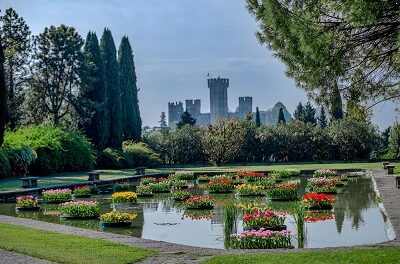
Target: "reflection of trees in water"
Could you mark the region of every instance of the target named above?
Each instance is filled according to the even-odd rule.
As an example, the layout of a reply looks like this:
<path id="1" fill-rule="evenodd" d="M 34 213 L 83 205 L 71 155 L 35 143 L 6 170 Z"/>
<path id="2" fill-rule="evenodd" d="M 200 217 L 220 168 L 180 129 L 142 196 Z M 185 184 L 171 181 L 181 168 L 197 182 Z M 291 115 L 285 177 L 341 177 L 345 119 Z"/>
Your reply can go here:
<path id="1" fill-rule="evenodd" d="M 349 179 L 348 185 L 339 189 L 339 193 L 336 197 L 335 212 L 335 220 L 337 228 L 338 233 L 341 233 L 342 228 L 345 218 L 351 219 L 352 223 L 352 227 L 358 230 L 360 224 L 364 222 L 363 215 L 363 211 L 367 210 L 374 203 L 375 199 L 375 194 L 372 183 L 371 178 L 360 177 L 358 178 L 353 178 Z"/>

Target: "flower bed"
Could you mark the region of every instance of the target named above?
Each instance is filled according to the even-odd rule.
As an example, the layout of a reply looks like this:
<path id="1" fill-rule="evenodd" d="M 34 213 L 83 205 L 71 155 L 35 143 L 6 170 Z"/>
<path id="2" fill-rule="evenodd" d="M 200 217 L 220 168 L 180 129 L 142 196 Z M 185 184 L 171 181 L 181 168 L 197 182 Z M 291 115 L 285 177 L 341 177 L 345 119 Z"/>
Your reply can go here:
<path id="1" fill-rule="evenodd" d="M 132 220 L 136 218 L 137 214 L 122 213 L 122 212 L 113 211 L 111 212 L 100 215 L 99 219 L 101 220 L 100 225 L 113 227 L 114 226 L 127 226 L 131 225 Z"/>
<path id="2" fill-rule="evenodd" d="M 308 191 L 319 193 L 337 193 L 336 182 L 337 181 L 331 180 L 331 178 L 319 177 L 318 178 L 314 178 L 308 179 L 307 188 L 310 190 Z"/>
<path id="3" fill-rule="evenodd" d="M 281 179 L 293 177 L 297 177 L 300 176 L 301 171 L 298 169 L 285 169 L 283 170 L 279 170 L 271 172 L 268 176 L 273 179 Z"/>
<path id="4" fill-rule="evenodd" d="M 170 182 L 171 187 L 175 189 L 187 189 L 189 186 L 187 181 L 183 180 L 174 180 Z"/>
<path id="5" fill-rule="evenodd" d="M 161 182 L 149 184 L 153 193 L 163 193 L 170 192 L 170 182 L 168 181 L 159 181 Z"/>
<path id="6" fill-rule="evenodd" d="M 243 223 L 246 228 L 257 229 L 263 228 L 271 230 L 278 230 L 287 229 L 284 225 L 285 217 L 283 214 L 277 214 L 275 213 L 271 210 L 265 210 L 257 209 L 252 212 L 253 213 L 247 213 L 242 216 Z"/>
<path id="7" fill-rule="evenodd" d="M 118 192 L 113 194 L 112 195 L 112 203 L 136 203 L 137 198 L 137 194 L 134 192 Z"/>
<path id="8" fill-rule="evenodd" d="M 337 175 L 337 172 L 333 170 L 327 169 L 321 169 L 314 171 L 313 177 L 328 177 Z"/>
<path id="9" fill-rule="evenodd" d="M 237 174 L 238 175 L 243 178 L 247 180 L 248 181 L 257 181 L 262 180 L 265 176 L 266 175 L 262 172 L 243 171 L 238 171 Z"/>
<path id="10" fill-rule="evenodd" d="M 276 184 L 275 180 L 269 179 L 267 180 L 262 180 L 258 182 L 257 181 L 257 186 L 259 186 L 264 189 L 268 189 L 275 185 Z"/>
<path id="11" fill-rule="evenodd" d="M 276 184 L 276 185 L 266 189 L 267 194 L 270 199 L 279 200 L 294 200 L 298 199 L 297 194 L 297 184 Z"/>
<path id="12" fill-rule="evenodd" d="M 16 208 L 19 210 L 36 210 L 40 208 L 39 205 L 39 199 L 30 195 L 26 195 L 28 196 L 21 196 L 16 198 Z"/>
<path id="13" fill-rule="evenodd" d="M 176 201 L 184 201 L 191 197 L 192 196 L 190 192 L 181 190 L 177 190 L 172 192 L 172 198 Z"/>
<path id="14" fill-rule="evenodd" d="M 322 193 L 318 194 L 319 193 L 311 192 L 313 193 L 308 193 L 303 196 L 303 205 L 307 208 L 313 210 L 328 210 L 332 209 L 333 205 L 336 201 L 330 196 Z"/>
<path id="15" fill-rule="evenodd" d="M 198 182 L 206 182 L 210 181 L 212 177 L 211 177 L 207 175 L 202 175 L 197 178 Z"/>
<path id="16" fill-rule="evenodd" d="M 72 201 L 70 202 L 66 202 L 61 204 L 59 208 L 60 214 L 61 212 L 62 217 L 73 218 L 90 218 L 97 217 L 99 214 L 100 206 L 99 208 L 99 203 L 96 201 Z"/>
<path id="17" fill-rule="evenodd" d="M 175 172 L 173 175 L 169 176 L 174 180 L 193 180 L 194 178 L 194 172 L 188 171 L 179 171 Z"/>
<path id="18" fill-rule="evenodd" d="M 195 195 L 197 196 L 193 196 L 187 199 L 185 202 L 186 209 L 212 209 L 213 207 L 213 200 L 208 196 L 204 196 Z"/>
<path id="19" fill-rule="evenodd" d="M 147 185 L 153 183 L 157 183 L 158 180 L 156 178 L 152 177 L 147 177 L 145 178 L 141 178 L 140 180 L 140 184 L 143 185 Z"/>
<path id="20" fill-rule="evenodd" d="M 126 182 L 120 182 L 115 184 L 113 187 L 114 192 L 129 191 L 131 188 L 131 186 L 129 182 L 125 181 Z"/>
<path id="21" fill-rule="evenodd" d="M 209 182 L 205 185 L 205 189 L 209 191 L 211 193 L 227 193 L 233 191 L 234 187 L 234 186 L 231 180 L 220 178 L 222 179 L 213 180 Z"/>
<path id="22" fill-rule="evenodd" d="M 149 197 L 153 196 L 152 187 L 149 185 L 140 185 L 136 187 L 136 192 L 137 196 L 145 197 Z"/>
<path id="23" fill-rule="evenodd" d="M 73 193 L 74 197 L 78 198 L 81 197 L 90 197 L 91 195 L 91 191 L 90 186 L 76 186 L 74 189 Z"/>
<path id="24" fill-rule="evenodd" d="M 291 243 L 290 235 L 290 231 L 286 230 L 280 231 L 276 231 L 266 230 L 262 228 L 258 230 L 245 231 L 241 233 L 231 235 L 230 244 L 230 248 L 251 249 L 262 249 L 285 248 L 291 248 L 293 247 Z"/>
<path id="25" fill-rule="evenodd" d="M 243 184 L 235 187 L 236 191 L 239 196 L 263 196 L 265 195 L 265 191 L 259 186 L 248 184 Z"/>
<path id="26" fill-rule="evenodd" d="M 240 209 L 245 213 L 252 213 L 256 210 L 270 210 L 270 208 L 265 204 L 257 202 L 245 203 L 244 203 L 241 202 L 236 204 L 236 207 Z"/>
<path id="27" fill-rule="evenodd" d="M 44 201 L 47 203 L 61 203 L 69 201 L 72 199 L 72 193 L 71 189 L 50 189 L 52 190 L 47 190 L 42 192 L 42 196 Z"/>

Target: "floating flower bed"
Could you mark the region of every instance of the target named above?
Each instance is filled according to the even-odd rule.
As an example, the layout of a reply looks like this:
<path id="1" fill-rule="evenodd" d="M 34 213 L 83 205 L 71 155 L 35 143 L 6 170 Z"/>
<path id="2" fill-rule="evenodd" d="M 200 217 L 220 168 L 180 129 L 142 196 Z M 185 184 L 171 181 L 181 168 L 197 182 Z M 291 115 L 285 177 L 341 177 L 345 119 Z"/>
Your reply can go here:
<path id="1" fill-rule="evenodd" d="M 181 190 L 177 190 L 172 192 L 172 198 L 176 201 L 184 201 L 191 197 L 192 196 L 190 192 Z"/>
<path id="2" fill-rule="evenodd" d="M 337 175 L 337 172 L 333 170 L 327 169 L 321 169 L 314 171 L 313 177 L 329 177 Z"/>
<path id="3" fill-rule="evenodd" d="M 170 182 L 171 187 L 175 189 L 185 189 L 189 188 L 189 185 L 187 181 L 183 180 L 174 180 Z"/>
<path id="4" fill-rule="evenodd" d="M 193 180 L 194 178 L 194 172 L 188 171 L 179 171 L 175 172 L 173 175 L 169 176 L 174 180 Z"/>
<path id="5" fill-rule="evenodd" d="M 308 193 L 303 196 L 303 205 L 307 208 L 311 210 L 329 210 L 333 208 L 333 205 L 335 201 L 331 196 L 322 193 L 318 193 L 312 192 L 313 193 Z"/>
<path id="6" fill-rule="evenodd" d="M 198 182 L 206 182 L 210 181 L 212 177 L 211 177 L 207 175 L 202 175 L 197 178 Z"/>
<path id="7" fill-rule="evenodd" d="M 52 190 L 47 190 L 42 192 L 42 196 L 44 201 L 47 203 L 61 203 L 69 201 L 72 199 L 72 193 L 71 189 L 50 189 Z"/>
<path id="8" fill-rule="evenodd" d="M 125 181 L 126 182 L 121 182 L 117 183 L 113 186 L 113 190 L 116 192 L 125 191 L 129 191 L 131 188 L 131 186 L 129 182 Z"/>
<path id="9" fill-rule="evenodd" d="M 210 196 L 203 196 L 195 195 L 197 196 L 193 196 L 187 199 L 185 202 L 186 209 L 212 209 L 213 207 L 213 201 Z"/>
<path id="10" fill-rule="evenodd" d="M 308 179 L 307 188 L 310 190 L 308 191 L 319 193 L 335 193 L 337 192 L 336 183 L 336 176 L 335 179 L 334 179 L 322 177 L 317 177 L 319 178 L 314 178 Z"/>
<path id="11" fill-rule="evenodd" d="M 252 229 L 258 229 L 263 228 L 271 230 L 275 230 L 278 231 L 286 229 L 286 226 L 284 226 L 285 216 L 284 214 L 277 214 L 275 213 L 271 210 L 265 210 L 257 209 L 252 212 L 253 213 L 248 213 L 244 214 L 242 218 L 243 222 L 245 228 Z"/>
<path id="12" fill-rule="evenodd" d="M 270 208 L 265 204 L 257 202 L 252 202 L 248 203 L 238 203 L 237 202 L 236 207 L 240 209 L 245 213 L 252 213 L 256 210 L 270 210 Z"/>
<path id="13" fill-rule="evenodd" d="M 114 211 L 100 215 L 99 220 L 100 218 L 100 225 L 105 226 L 111 227 L 124 226 L 130 226 L 133 219 L 134 220 L 137 216 L 137 214 L 132 214 Z"/>
<path id="14" fill-rule="evenodd" d="M 232 181 L 233 180 L 220 178 L 220 179 L 210 181 L 205 185 L 205 189 L 209 191 L 211 193 L 225 193 L 232 192 L 234 188 L 234 186 L 232 182 Z"/>
<path id="15" fill-rule="evenodd" d="M 309 223 L 325 221 L 334 219 L 334 214 L 330 212 L 329 212 L 310 211 L 306 213 L 304 217 L 304 221 L 309 222 Z"/>
<path id="16" fill-rule="evenodd" d="M 262 172 L 243 171 L 238 171 L 237 174 L 238 175 L 243 178 L 247 180 L 248 181 L 258 181 L 264 178 L 265 176 L 266 175 Z"/>
<path id="17" fill-rule="evenodd" d="M 40 209 L 39 204 L 39 199 L 31 195 L 27 195 L 25 196 L 21 196 L 16 198 L 16 209 L 19 210 L 36 210 Z"/>
<path id="18" fill-rule="evenodd" d="M 99 203 L 96 201 L 72 201 L 70 202 L 66 202 L 61 204 L 59 208 L 62 217 L 69 218 L 89 218 L 98 217 L 99 215 L 99 209 L 100 211 Z"/>
<path id="19" fill-rule="evenodd" d="M 259 186 L 264 189 L 268 189 L 275 185 L 276 183 L 276 181 L 271 179 L 267 179 L 269 180 L 262 180 L 258 182 L 257 181 L 257 186 Z"/>
<path id="20" fill-rule="evenodd" d="M 168 181 L 159 181 L 161 182 L 149 184 L 153 193 L 165 193 L 170 192 L 170 182 Z"/>
<path id="21" fill-rule="evenodd" d="M 283 170 L 278 170 L 271 172 L 268 176 L 273 179 L 281 179 L 293 177 L 297 177 L 300 176 L 301 171 L 298 169 L 285 169 Z"/>
<path id="22" fill-rule="evenodd" d="M 345 185 L 344 184 L 341 179 L 341 176 L 332 176 L 334 177 L 329 177 L 328 180 L 336 185 L 336 187 L 340 187 Z"/>
<path id="23" fill-rule="evenodd" d="M 137 194 L 134 192 L 118 192 L 113 194 L 112 195 L 112 203 L 136 203 L 137 198 Z"/>
<path id="24" fill-rule="evenodd" d="M 147 177 L 145 178 L 141 178 L 140 180 L 140 184 L 143 185 L 147 185 L 153 183 L 157 183 L 158 180 L 156 178 L 152 177 Z"/>
<path id="25" fill-rule="evenodd" d="M 275 200 L 294 200 L 298 199 L 297 194 L 297 184 L 276 184 L 276 185 L 269 187 L 266 191 L 269 198 Z"/>
<path id="26" fill-rule="evenodd" d="M 77 186 L 74 188 L 73 195 L 73 196 L 77 198 L 84 197 L 90 197 L 91 195 L 91 191 L 90 186 Z"/>
<path id="27" fill-rule="evenodd" d="M 263 249 L 286 248 L 292 248 L 291 240 L 290 235 L 290 231 L 286 230 L 280 231 L 276 231 L 266 230 L 262 228 L 258 230 L 245 231 L 241 233 L 231 235 L 230 244 L 230 248 L 251 249 Z"/>
<path id="28" fill-rule="evenodd" d="M 236 191 L 239 196 L 263 196 L 265 195 L 265 191 L 259 186 L 248 184 L 243 184 L 235 187 Z"/>
<path id="29" fill-rule="evenodd" d="M 207 220 L 211 219 L 213 213 L 212 210 L 185 210 L 182 216 L 184 216 L 181 218 L 189 218 L 193 220 Z"/>
<path id="30" fill-rule="evenodd" d="M 136 193 L 138 197 L 149 197 L 153 196 L 152 187 L 149 185 L 140 185 L 136 187 Z"/>

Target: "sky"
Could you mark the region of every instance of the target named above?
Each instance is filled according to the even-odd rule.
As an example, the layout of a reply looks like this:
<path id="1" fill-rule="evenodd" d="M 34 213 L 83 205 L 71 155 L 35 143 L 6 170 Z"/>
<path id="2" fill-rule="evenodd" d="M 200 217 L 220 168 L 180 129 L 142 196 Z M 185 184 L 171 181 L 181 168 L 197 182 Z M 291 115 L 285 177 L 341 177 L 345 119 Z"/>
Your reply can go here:
<path id="1" fill-rule="evenodd" d="M 75 0 L 37 0 L 33 1 L 19 0 L 0 0 L 0 9 L 13 8 L 25 19 L 34 35 L 41 33 L 46 26 L 63 24 L 75 27 L 84 39 L 88 31 L 95 31 L 100 39 L 104 28 L 108 27 L 112 32 L 117 48 L 123 35 L 127 35 L 133 48 L 139 92 L 139 105 L 144 125 L 156 126 L 162 111 L 168 112 L 168 102 L 183 101 L 187 99 L 201 99 L 201 112 L 209 112 L 209 91 L 207 87 L 207 76 L 229 78 L 231 83 L 228 92 L 228 107 L 232 112 L 237 108 L 239 96 L 253 96 L 253 112 L 257 105 L 261 111 L 272 107 L 277 102 L 282 102 L 292 114 L 299 101 L 307 102 L 306 93 L 297 87 L 292 79 L 285 76 L 285 65 L 273 57 L 272 53 L 258 43 L 255 34 L 258 28 L 254 18 L 247 13 L 244 0 Z M 388 102 L 375 106 L 374 111 L 373 122 L 383 129 L 395 122 L 395 109 L 399 104 Z"/>

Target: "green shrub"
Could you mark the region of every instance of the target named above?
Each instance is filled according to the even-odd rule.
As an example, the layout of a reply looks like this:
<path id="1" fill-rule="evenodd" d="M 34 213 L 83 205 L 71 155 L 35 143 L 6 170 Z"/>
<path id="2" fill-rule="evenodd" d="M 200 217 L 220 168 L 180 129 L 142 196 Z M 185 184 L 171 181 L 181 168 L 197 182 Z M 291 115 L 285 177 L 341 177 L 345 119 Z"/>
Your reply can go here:
<path id="1" fill-rule="evenodd" d="M 28 173 L 28 169 L 31 164 L 37 159 L 37 155 L 36 152 L 29 147 L 27 146 L 22 146 L 22 147 L 14 149 L 8 149 L 7 151 L 7 155 L 9 163 L 11 168 L 12 174 L 11 176 L 17 177 L 26 175 Z"/>
<path id="2" fill-rule="evenodd" d="M 159 155 L 151 149 L 144 143 L 135 143 L 130 141 L 127 141 L 123 142 L 123 150 L 124 154 L 128 161 L 131 168 L 137 167 L 140 166 L 149 167 L 153 167 L 157 166 L 162 163 L 162 161 Z"/>
<path id="3" fill-rule="evenodd" d="M 29 167 L 29 173 L 37 175 L 46 175 L 57 172 L 92 170 L 94 163 L 94 158 L 90 142 L 84 136 L 79 133 L 64 130 L 50 126 L 34 126 L 30 127 L 22 128 L 14 132 L 7 132 L 5 136 L 5 147 L 11 149 L 16 149 L 27 146 L 37 153 L 37 158 Z"/>
<path id="4" fill-rule="evenodd" d="M 0 148 L 0 178 L 4 178 L 12 176 L 10 175 L 12 174 L 10 165 L 8 160 L 7 153 L 5 150 L 1 150 Z"/>
<path id="5" fill-rule="evenodd" d="M 97 164 L 97 168 L 106 169 L 125 169 L 130 167 L 130 165 L 125 155 L 122 151 L 115 149 L 109 148 L 107 148 L 101 152 L 99 152 L 96 163 Z"/>

